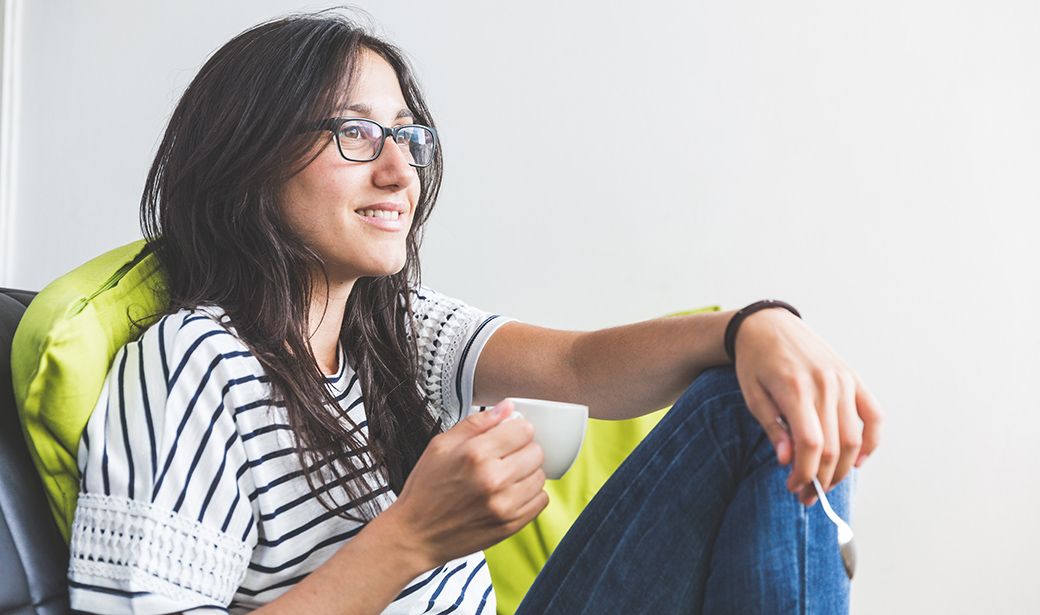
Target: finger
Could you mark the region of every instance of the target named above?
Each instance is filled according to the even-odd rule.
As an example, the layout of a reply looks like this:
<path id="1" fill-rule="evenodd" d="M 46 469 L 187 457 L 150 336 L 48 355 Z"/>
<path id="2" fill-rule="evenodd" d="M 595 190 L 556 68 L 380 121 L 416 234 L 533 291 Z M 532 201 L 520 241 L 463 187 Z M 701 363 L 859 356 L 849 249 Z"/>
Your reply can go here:
<path id="1" fill-rule="evenodd" d="M 463 446 L 474 448 L 481 455 L 486 458 L 500 459 L 524 446 L 533 439 L 534 432 L 533 425 L 514 409 L 513 401 L 506 399 L 495 405 L 491 410 L 474 413 L 468 416 L 439 437 L 451 439 L 448 448 Z"/>
<path id="2" fill-rule="evenodd" d="M 513 415 L 514 404 L 510 399 L 504 399 L 487 411 L 472 413 L 439 436 L 449 441 L 456 445 L 488 431 Z"/>
<path id="3" fill-rule="evenodd" d="M 825 373 L 815 379 L 817 405 L 816 410 L 819 418 L 823 440 L 823 444 L 820 454 L 820 465 L 816 473 L 822 488 L 827 489 L 831 482 L 840 455 L 839 426 L 837 416 L 837 408 L 840 389 L 837 374 Z"/>
<path id="4" fill-rule="evenodd" d="M 817 493 L 813 484 L 810 482 L 809 484 L 802 488 L 798 495 L 798 498 L 805 506 L 810 507 L 817 501 Z"/>
<path id="5" fill-rule="evenodd" d="M 797 492 L 811 481 L 818 471 L 820 454 L 822 448 L 823 436 L 818 416 L 816 412 L 814 399 L 808 379 L 791 378 L 780 387 L 776 389 L 777 393 L 772 395 L 774 399 L 780 402 L 780 407 L 790 427 L 793 441 L 794 464 L 787 483 L 789 491 Z"/>
<path id="6" fill-rule="evenodd" d="M 791 463 L 792 457 L 792 445 L 791 438 L 786 430 L 778 420 L 782 418 L 779 408 L 774 402 L 767 391 L 755 381 L 743 391 L 750 411 L 762 426 L 767 436 L 773 445 L 779 465 L 787 465 Z"/>
<path id="7" fill-rule="evenodd" d="M 840 457 L 830 484 L 824 489 L 829 490 L 839 483 L 845 478 L 858 457 L 862 441 L 862 428 L 860 420 L 856 413 L 855 404 L 855 380 L 849 376 L 842 378 L 842 389 L 840 393 L 837 411 L 839 439 L 841 447 Z"/>
<path id="8" fill-rule="evenodd" d="M 536 470 L 522 479 L 514 483 L 506 489 L 506 496 L 508 501 L 514 503 L 513 509 L 517 511 L 511 519 L 520 519 L 523 515 L 522 511 L 525 506 L 530 504 L 532 500 L 539 500 L 539 494 L 543 492 L 546 476 L 540 468 L 536 468 Z"/>
<path id="9" fill-rule="evenodd" d="M 514 452 L 502 458 L 502 462 L 506 464 L 510 471 L 508 471 L 511 481 L 519 481 L 540 469 L 544 461 L 544 452 L 536 442 L 532 441 Z"/>
<path id="10" fill-rule="evenodd" d="M 528 523 L 535 518 L 548 506 L 550 499 L 547 492 L 540 488 L 533 496 L 523 504 L 517 508 L 516 514 L 514 520 L 510 522 L 509 526 L 511 533 L 515 533 L 524 527 Z"/>
<path id="11" fill-rule="evenodd" d="M 502 459 L 516 452 L 533 441 L 534 433 L 534 425 L 518 414 L 514 413 L 511 417 L 504 419 L 491 429 L 475 437 L 473 445 L 479 447 L 486 456 L 497 459 Z"/>
<path id="12" fill-rule="evenodd" d="M 855 466 L 859 468 L 864 461 L 876 448 L 879 442 L 884 415 L 880 405 L 869 390 L 864 385 L 858 375 L 856 375 L 856 409 L 863 422 L 862 442 Z"/>

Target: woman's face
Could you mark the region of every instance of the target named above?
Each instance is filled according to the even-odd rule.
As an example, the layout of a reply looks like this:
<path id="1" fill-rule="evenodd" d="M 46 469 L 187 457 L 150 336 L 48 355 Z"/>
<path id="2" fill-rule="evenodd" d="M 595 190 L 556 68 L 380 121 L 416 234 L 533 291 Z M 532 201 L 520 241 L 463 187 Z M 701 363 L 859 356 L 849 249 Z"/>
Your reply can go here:
<path id="1" fill-rule="evenodd" d="M 326 132 L 315 148 L 320 151 L 310 164 L 286 183 L 282 196 L 283 212 L 291 226 L 323 258 L 333 284 L 351 283 L 359 277 L 392 275 L 400 271 L 406 263 L 406 237 L 411 225 L 420 190 L 417 169 L 410 166 L 392 138 L 387 140 L 378 158 L 368 162 L 347 161 L 341 156 L 330 132 Z M 373 120 L 386 127 L 413 123 L 394 70 L 380 55 L 364 49 L 358 59 L 358 71 L 352 85 L 353 91 L 336 115 L 340 117 L 361 117 Z M 357 212 L 374 208 L 402 210 L 396 221 L 365 217 Z"/>

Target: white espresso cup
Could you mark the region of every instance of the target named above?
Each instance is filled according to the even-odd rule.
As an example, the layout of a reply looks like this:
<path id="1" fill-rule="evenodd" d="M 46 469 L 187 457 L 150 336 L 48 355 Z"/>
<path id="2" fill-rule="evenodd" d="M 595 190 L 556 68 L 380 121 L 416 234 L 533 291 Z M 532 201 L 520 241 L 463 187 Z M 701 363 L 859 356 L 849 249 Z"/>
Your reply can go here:
<path id="1" fill-rule="evenodd" d="M 544 457 L 542 469 L 548 479 L 559 479 L 571 467 L 581 448 L 586 430 L 588 415 L 588 407 L 584 405 L 546 400 L 509 397 L 513 404 L 513 412 L 505 421 L 523 417 L 534 425 L 534 441 L 542 448 Z"/>

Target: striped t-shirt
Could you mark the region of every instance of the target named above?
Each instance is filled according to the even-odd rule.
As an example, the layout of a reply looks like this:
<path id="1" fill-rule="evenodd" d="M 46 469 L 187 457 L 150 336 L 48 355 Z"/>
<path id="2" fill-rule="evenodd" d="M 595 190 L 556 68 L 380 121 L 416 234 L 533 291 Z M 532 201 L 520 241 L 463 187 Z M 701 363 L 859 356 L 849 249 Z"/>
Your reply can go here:
<path id="1" fill-rule="evenodd" d="M 217 306 L 201 306 L 167 315 L 118 352 L 81 441 L 78 460 L 82 483 L 72 530 L 69 576 L 71 608 L 92 612 L 167 613 L 181 611 L 243 612 L 272 601 L 328 559 L 364 526 L 327 511 L 311 493 L 294 448 L 284 404 L 273 404 L 268 376 L 237 335 L 226 314 Z M 488 313 L 422 286 L 410 290 L 417 325 L 423 387 L 447 429 L 478 408 L 472 405 L 473 374 L 482 348 L 497 327 L 513 319 Z M 495 598 L 483 553 L 479 551 L 429 570 L 408 583 L 383 613 L 496 613 Z M 367 442 L 367 422 L 359 380 L 339 347 L 339 371 L 326 382 L 362 439 Z M 369 471 L 363 476 L 371 497 L 382 511 L 396 499 L 381 472 Z M 346 492 L 340 487 L 334 501 L 347 502 Z M 362 453 L 366 468 L 373 464 L 366 446 Z"/>

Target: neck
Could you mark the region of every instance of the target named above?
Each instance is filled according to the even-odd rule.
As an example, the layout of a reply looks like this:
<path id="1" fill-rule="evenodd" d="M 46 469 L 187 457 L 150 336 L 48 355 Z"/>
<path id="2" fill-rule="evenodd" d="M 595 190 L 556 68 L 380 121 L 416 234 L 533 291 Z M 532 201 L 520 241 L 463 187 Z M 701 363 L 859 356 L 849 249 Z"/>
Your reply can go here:
<path id="1" fill-rule="evenodd" d="M 323 373 L 330 375 L 338 373 L 340 367 L 338 353 L 339 338 L 345 312 L 345 307 L 355 280 L 351 280 L 344 282 L 330 282 L 327 297 L 323 281 L 314 285 L 314 296 L 311 303 L 309 318 L 310 337 L 309 341 L 311 349 Z"/>

